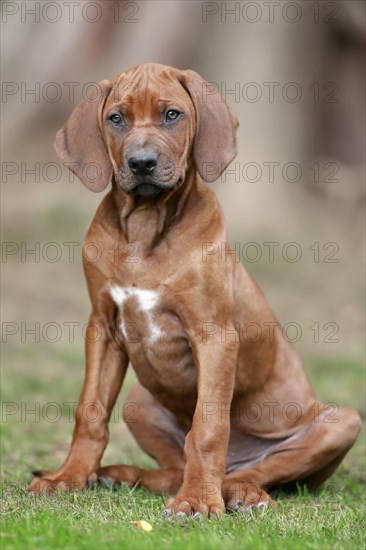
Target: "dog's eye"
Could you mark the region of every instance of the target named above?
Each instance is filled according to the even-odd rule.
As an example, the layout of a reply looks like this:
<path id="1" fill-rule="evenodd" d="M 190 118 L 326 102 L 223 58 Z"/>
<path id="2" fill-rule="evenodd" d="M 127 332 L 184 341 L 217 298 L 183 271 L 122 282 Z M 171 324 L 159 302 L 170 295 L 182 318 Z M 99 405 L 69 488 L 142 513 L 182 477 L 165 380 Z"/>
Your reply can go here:
<path id="1" fill-rule="evenodd" d="M 122 116 L 120 114 L 114 113 L 116 114 L 112 114 L 109 118 L 114 124 L 121 124 L 123 121 Z"/>
<path id="2" fill-rule="evenodd" d="M 173 121 L 177 119 L 181 113 L 178 111 L 174 109 L 171 109 L 167 111 L 165 117 L 167 122 L 168 121 Z"/>

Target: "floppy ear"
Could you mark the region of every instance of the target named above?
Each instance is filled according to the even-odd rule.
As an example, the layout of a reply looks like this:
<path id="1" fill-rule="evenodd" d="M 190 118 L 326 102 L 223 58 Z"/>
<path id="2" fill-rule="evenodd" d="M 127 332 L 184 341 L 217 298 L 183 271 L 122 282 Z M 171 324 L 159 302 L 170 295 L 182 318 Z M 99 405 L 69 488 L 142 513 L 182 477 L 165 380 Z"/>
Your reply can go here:
<path id="1" fill-rule="evenodd" d="M 54 145 L 57 154 L 70 170 L 75 173 L 86 187 L 95 192 L 99 192 L 105 189 L 109 182 L 112 172 L 112 166 L 101 130 L 101 116 L 104 105 L 112 86 L 109 80 L 99 81 L 98 90 L 98 96 L 95 101 L 83 99 L 72 113 L 64 126 L 57 132 Z"/>
<path id="2" fill-rule="evenodd" d="M 181 83 L 190 95 L 196 110 L 196 134 L 193 149 L 193 154 L 199 174 L 206 182 L 212 182 L 218 178 L 237 154 L 237 141 L 236 136 L 239 123 L 237 119 L 215 88 L 194 71 L 189 70 L 180 72 L 183 76 Z"/>

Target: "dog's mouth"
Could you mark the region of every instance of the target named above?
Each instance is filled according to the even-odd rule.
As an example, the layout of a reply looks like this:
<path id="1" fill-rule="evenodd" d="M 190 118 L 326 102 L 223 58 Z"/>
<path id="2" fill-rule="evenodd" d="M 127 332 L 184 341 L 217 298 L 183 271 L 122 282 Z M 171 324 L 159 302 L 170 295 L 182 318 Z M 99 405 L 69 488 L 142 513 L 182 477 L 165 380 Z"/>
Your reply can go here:
<path id="1" fill-rule="evenodd" d="M 132 194 L 138 195 L 146 197 L 153 197 L 159 195 L 163 190 L 161 187 L 154 184 L 148 183 L 143 183 L 136 185 L 131 191 Z"/>
<path id="2" fill-rule="evenodd" d="M 150 198 L 157 197 L 162 194 L 171 192 L 179 188 L 183 181 L 183 178 L 179 178 L 176 182 L 170 182 L 172 181 L 162 183 L 158 182 L 154 182 L 153 178 L 139 178 L 140 180 L 135 181 L 133 187 L 132 185 L 129 189 L 125 189 L 125 191 L 128 195 L 132 195 L 138 197 L 145 197 Z"/>

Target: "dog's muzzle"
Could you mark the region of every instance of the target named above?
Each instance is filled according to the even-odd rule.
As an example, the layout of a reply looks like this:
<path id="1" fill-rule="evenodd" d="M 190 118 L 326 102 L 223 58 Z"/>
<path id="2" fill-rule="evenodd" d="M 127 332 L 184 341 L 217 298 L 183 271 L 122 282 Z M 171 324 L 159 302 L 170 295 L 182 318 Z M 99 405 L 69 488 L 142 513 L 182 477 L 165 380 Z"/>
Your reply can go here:
<path id="1" fill-rule="evenodd" d="M 148 150 L 144 150 L 143 152 L 136 153 L 128 158 L 128 165 L 130 170 L 134 177 L 136 183 L 129 193 L 146 197 L 153 197 L 158 195 L 164 190 L 158 185 L 156 185 L 154 181 L 155 171 L 158 161 L 158 157 L 155 152 Z"/>

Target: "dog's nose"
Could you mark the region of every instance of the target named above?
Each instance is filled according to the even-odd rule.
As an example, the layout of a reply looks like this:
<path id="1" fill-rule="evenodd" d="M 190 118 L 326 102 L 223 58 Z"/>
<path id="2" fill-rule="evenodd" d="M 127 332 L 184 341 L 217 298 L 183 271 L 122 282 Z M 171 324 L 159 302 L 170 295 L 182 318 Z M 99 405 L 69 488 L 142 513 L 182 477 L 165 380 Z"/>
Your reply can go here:
<path id="1" fill-rule="evenodd" d="M 128 163 L 130 169 L 133 174 L 140 176 L 144 176 L 152 174 L 157 164 L 157 155 L 151 154 L 145 154 L 137 156 L 133 156 L 129 158 Z"/>

